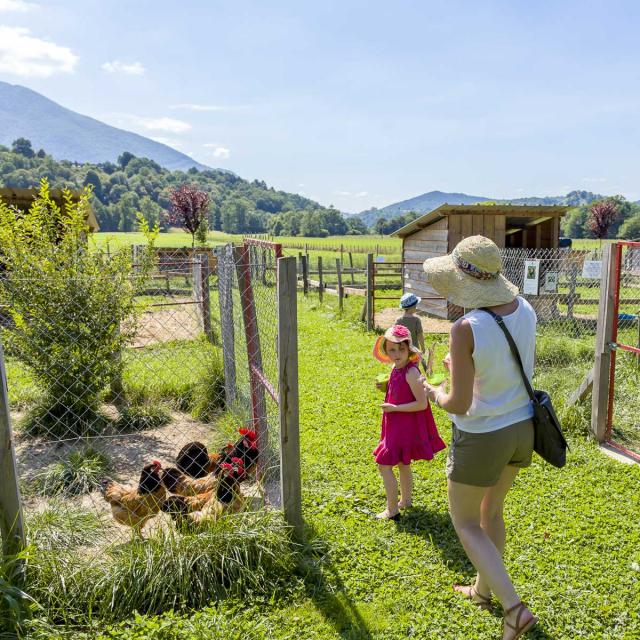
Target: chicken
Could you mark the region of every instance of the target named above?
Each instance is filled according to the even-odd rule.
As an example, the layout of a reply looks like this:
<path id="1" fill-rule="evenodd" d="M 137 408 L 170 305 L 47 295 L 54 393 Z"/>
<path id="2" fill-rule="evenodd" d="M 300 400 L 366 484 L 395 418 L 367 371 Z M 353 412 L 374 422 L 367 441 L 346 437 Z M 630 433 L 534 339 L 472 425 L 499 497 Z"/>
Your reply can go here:
<path id="1" fill-rule="evenodd" d="M 240 480 L 244 473 L 242 465 L 238 463 L 221 463 L 220 480 L 215 492 L 199 511 L 191 509 L 194 503 L 190 497 L 174 495 L 168 497 L 161 506 L 163 512 L 169 513 L 179 529 L 189 531 L 200 525 L 202 526 L 214 522 L 225 513 L 234 513 L 239 511 L 243 508 L 245 501 L 240 490 Z"/>
<path id="2" fill-rule="evenodd" d="M 158 513 L 166 495 L 166 491 L 161 481 L 161 464 L 155 460 L 143 467 L 137 488 L 125 486 L 106 478 L 102 485 L 104 499 L 109 503 L 114 519 L 119 523 L 131 527 L 140 532 L 149 519 Z"/>
<path id="3" fill-rule="evenodd" d="M 218 481 L 215 475 L 211 473 L 201 478 L 195 478 L 187 476 L 178 469 L 174 467 L 170 467 L 162 472 L 162 483 L 170 493 L 176 494 L 182 496 L 197 496 L 214 490 L 218 486 Z"/>
<path id="4" fill-rule="evenodd" d="M 194 441 L 183 446 L 176 458 L 176 464 L 179 470 L 188 476 L 195 478 L 201 478 L 216 470 L 221 454 L 215 453 L 209 455 L 206 445 L 200 442 Z"/>
<path id="5" fill-rule="evenodd" d="M 234 444 L 229 443 L 221 452 L 221 461 L 218 466 L 220 466 L 224 463 L 232 463 L 236 459 L 240 459 L 243 470 L 243 479 L 247 472 L 253 468 L 258 460 L 259 454 L 256 432 L 248 429 L 243 428 L 238 430 L 242 437 Z"/>

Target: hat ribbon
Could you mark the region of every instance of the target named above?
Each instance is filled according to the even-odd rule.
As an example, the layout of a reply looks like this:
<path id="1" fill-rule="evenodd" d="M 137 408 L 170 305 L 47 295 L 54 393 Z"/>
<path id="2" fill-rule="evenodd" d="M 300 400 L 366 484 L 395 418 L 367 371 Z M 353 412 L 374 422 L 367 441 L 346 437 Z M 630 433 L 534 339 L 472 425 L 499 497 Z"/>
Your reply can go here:
<path id="1" fill-rule="evenodd" d="M 457 268 L 471 277 L 481 280 L 489 280 L 497 278 L 500 273 L 500 271 L 494 273 L 482 270 L 476 266 L 462 258 L 455 248 L 451 255 L 453 261 Z"/>

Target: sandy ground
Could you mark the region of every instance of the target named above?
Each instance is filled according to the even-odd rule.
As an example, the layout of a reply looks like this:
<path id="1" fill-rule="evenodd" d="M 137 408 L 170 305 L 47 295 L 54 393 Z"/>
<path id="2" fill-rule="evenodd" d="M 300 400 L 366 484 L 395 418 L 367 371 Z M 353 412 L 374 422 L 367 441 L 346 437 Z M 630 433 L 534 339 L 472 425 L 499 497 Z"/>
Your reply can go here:
<path id="1" fill-rule="evenodd" d="M 418 315 L 421 321 L 424 334 L 449 334 L 452 323 L 444 319 L 434 318 L 422 315 Z M 393 325 L 396 319 L 401 315 L 401 311 L 397 308 L 387 308 L 375 314 L 375 323 L 378 328 L 386 329 Z"/>
<path id="2" fill-rule="evenodd" d="M 177 300 L 183 304 L 167 307 L 158 307 L 151 311 L 144 312 L 140 319 L 138 330 L 132 344 L 135 349 L 160 342 L 166 342 L 174 340 L 191 339 L 198 337 L 202 332 L 202 328 L 197 306 L 189 300 Z"/>

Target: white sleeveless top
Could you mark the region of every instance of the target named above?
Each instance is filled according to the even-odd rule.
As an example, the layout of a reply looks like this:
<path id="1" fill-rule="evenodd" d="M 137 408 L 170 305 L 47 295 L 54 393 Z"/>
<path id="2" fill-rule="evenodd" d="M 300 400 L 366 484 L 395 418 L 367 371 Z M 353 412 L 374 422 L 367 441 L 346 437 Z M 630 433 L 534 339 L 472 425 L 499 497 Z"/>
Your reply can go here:
<path id="1" fill-rule="evenodd" d="M 497 430 L 532 417 L 533 409 L 516 362 L 503 332 L 492 316 L 482 310 L 473 310 L 464 316 L 472 327 L 474 342 L 473 357 L 475 372 L 472 404 L 465 415 L 451 415 L 452 420 L 459 430 L 474 433 L 483 433 Z M 533 377 L 537 318 L 532 306 L 523 298 L 517 296 L 518 306 L 514 312 L 503 317 L 505 325 L 512 335 L 520 353 L 524 369 L 530 381 Z"/>

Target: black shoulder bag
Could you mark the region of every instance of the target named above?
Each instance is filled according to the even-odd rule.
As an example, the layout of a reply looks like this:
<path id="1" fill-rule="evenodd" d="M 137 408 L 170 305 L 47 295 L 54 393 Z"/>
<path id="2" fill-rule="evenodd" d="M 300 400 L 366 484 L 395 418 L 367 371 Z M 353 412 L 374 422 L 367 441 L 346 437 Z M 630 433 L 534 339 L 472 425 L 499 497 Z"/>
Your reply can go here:
<path id="1" fill-rule="evenodd" d="M 509 344 L 512 353 L 518 365 L 525 387 L 533 405 L 534 413 L 533 419 L 534 427 L 534 450 L 546 461 L 556 467 L 561 468 L 566 464 L 566 453 L 568 446 L 561 429 L 560 423 L 554 410 L 550 396 L 544 391 L 534 390 L 524 370 L 522 362 L 517 346 L 505 324 L 502 317 L 487 308 L 481 308 L 492 316 L 502 330 Z"/>

